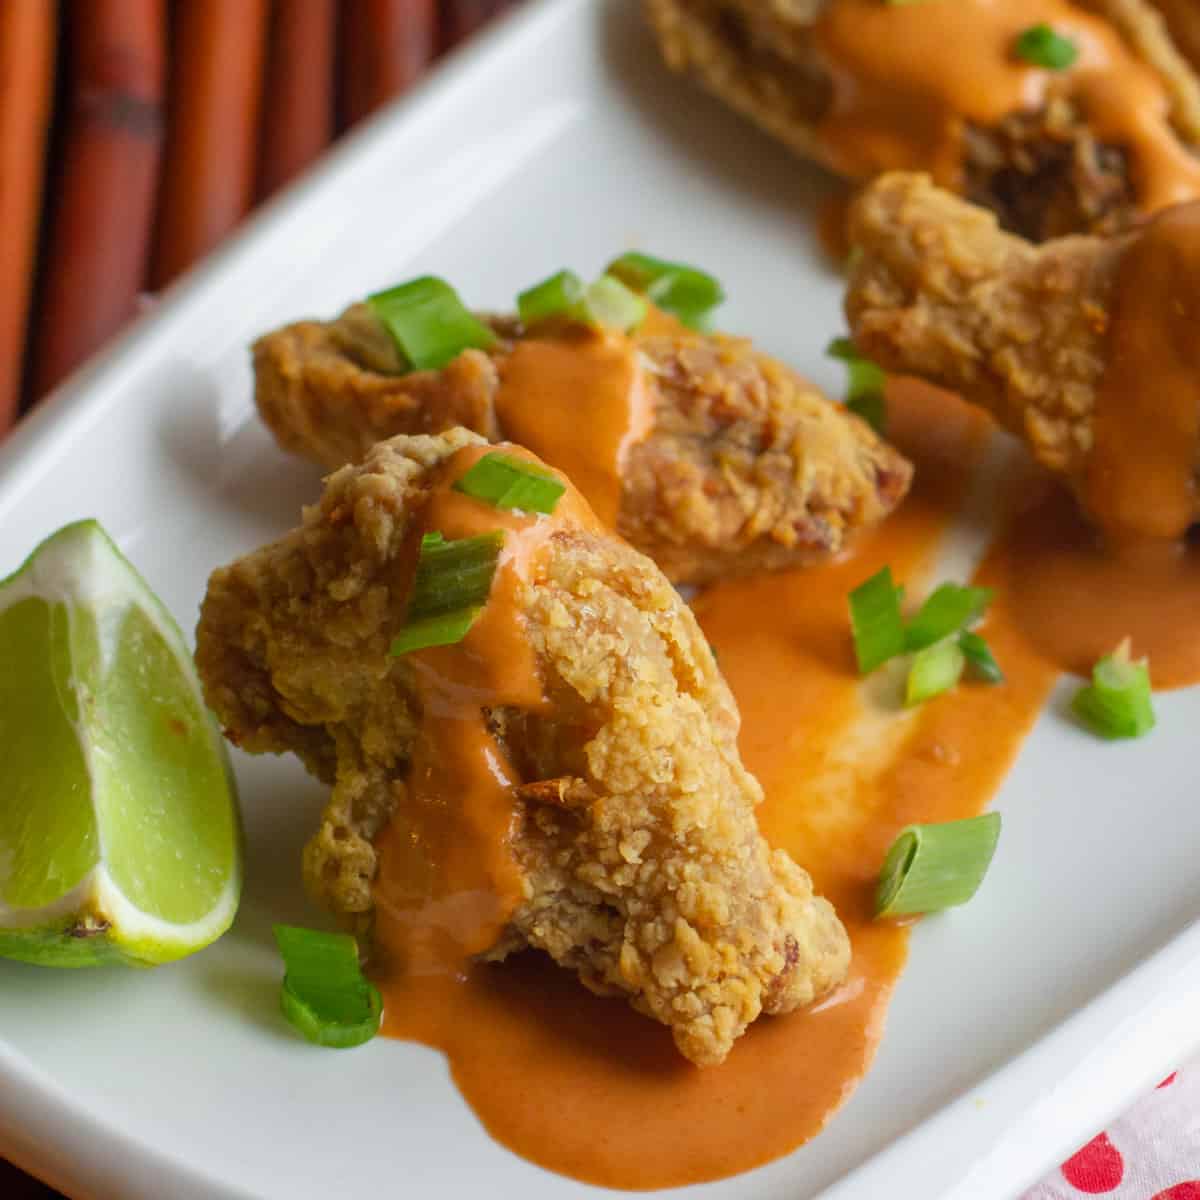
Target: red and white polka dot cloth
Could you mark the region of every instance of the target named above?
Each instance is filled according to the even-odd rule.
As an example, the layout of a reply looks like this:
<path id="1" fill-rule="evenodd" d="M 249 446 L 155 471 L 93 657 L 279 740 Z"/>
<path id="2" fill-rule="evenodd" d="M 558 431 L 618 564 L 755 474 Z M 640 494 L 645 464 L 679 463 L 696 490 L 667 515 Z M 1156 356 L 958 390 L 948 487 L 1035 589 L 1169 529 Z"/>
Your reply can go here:
<path id="1" fill-rule="evenodd" d="M 1200 1200 L 1200 1056 L 1161 1082 L 1155 1089 L 1024 1196 L 1022 1200 L 1080 1200 L 1093 1195 L 1111 1200 Z"/>

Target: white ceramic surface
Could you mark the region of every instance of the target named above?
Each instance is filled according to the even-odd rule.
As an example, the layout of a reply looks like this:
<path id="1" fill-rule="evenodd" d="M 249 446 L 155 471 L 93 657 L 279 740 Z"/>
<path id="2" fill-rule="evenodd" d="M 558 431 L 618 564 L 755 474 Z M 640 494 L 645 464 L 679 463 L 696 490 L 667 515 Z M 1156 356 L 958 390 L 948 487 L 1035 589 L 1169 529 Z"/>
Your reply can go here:
<path id="1" fill-rule="evenodd" d="M 565 264 L 594 273 L 615 250 L 634 245 L 710 266 L 731 293 L 722 321 L 835 389 L 841 378 L 821 349 L 841 327 L 838 280 L 819 263 L 811 221 L 825 182 L 741 122 L 660 70 L 631 0 L 542 0 L 439 72 L 433 82 L 335 151 L 322 169 L 272 206 L 0 449 L 0 574 L 57 525 L 97 515 L 188 628 L 211 567 L 287 528 L 317 489 L 317 471 L 283 457 L 252 419 L 246 342 L 258 331 L 303 314 L 332 314 L 351 298 L 405 276 L 433 270 L 456 281 L 473 304 L 503 308 L 519 288 Z M 969 907 L 919 926 L 874 1070 L 829 1129 L 809 1147 L 760 1171 L 692 1190 L 694 1198 L 1007 1200 L 1200 1040 L 1199 820 L 1190 747 L 1200 716 L 1200 690 L 1160 698 L 1160 729 L 1137 745 L 1104 746 L 1048 710 L 998 798 L 1006 829 L 987 887 Z M 237 758 L 250 844 L 246 898 L 235 929 L 212 950 L 149 975 L 112 969 L 63 974 L 0 961 L 0 1149 L 72 1194 L 92 1200 L 205 1200 L 381 1196 L 559 1198 L 597 1191 L 537 1169 L 493 1142 L 459 1098 L 436 1052 L 386 1040 L 344 1055 L 309 1048 L 276 1017 L 279 965 L 269 937 L 272 920 L 319 921 L 299 887 L 298 854 L 322 796 L 294 763 Z"/>

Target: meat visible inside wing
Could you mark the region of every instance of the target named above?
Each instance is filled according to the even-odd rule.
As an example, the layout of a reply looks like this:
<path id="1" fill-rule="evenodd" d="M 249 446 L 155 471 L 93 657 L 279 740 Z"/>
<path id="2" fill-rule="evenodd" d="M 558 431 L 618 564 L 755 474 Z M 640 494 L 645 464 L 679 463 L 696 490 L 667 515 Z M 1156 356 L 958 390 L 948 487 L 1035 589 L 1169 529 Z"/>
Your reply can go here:
<path id="1" fill-rule="evenodd" d="M 825 138 L 822 127 L 838 104 L 838 79 L 848 79 L 847 96 L 857 86 L 841 64 L 828 61 L 818 30 L 820 20 L 837 0 L 646 0 L 647 13 L 668 66 L 686 73 L 802 155 L 844 172 L 842 146 Z M 1140 213 L 1132 145 L 1101 133 L 1084 105 L 1071 96 L 1069 72 L 1050 86 L 1037 106 L 1018 105 L 998 120 L 981 123 L 963 111 L 955 187 L 996 214 L 1005 229 L 1035 241 L 1081 232 L 1111 233 L 1130 227 Z M 1133 58 L 1155 73 L 1162 91 L 1158 103 L 1169 109 L 1172 128 L 1182 147 L 1200 142 L 1200 82 L 1147 0 L 1080 0 L 1076 7 L 1103 18 L 1124 42 Z M 859 180 L 894 166 L 934 171 L 936 151 L 931 140 L 918 138 L 906 151 L 898 150 L 892 135 L 868 124 L 856 130 L 852 142 L 884 146 L 871 169 L 848 172 Z M 918 19 L 936 29 L 939 13 L 923 5 L 919 13 L 894 13 L 893 20 Z M 1012 53 L 1008 44 L 980 49 L 958 45 L 956 53 L 991 53 L 1005 59 Z M 895 93 L 894 108 L 920 100 Z M 1173 32 L 1183 33 L 1181 16 L 1173 12 Z M 1058 9 L 1048 4 L 1044 20 L 1051 24 Z M 1114 75 L 1110 87 L 1125 87 L 1128 81 Z M 929 60 L 929 71 L 939 70 L 937 59 Z M 905 53 L 898 43 L 891 52 Z"/>
<path id="2" fill-rule="evenodd" d="M 719 576 L 803 563 L 839 551 L 853 532 L 882 520 L 901 501 L 911 480 L 911 466 L 863 422 L 823 396 L 814 386 L 742 339 L 702 335 L 662 322 L 653 323 L 633 340 L 640 382 L 648 397 L 649 427 L 635 438 L 614 469 L 620 476 L 615 528 L 648 555 L 677 583 L 701 583 Z M 331 322 L 304 321 L 266 335 L 253 348 L 258 411 L 284 448 L 331 467 L 360 460 L 378 440 L 402 433 L 434 433 L 460 424 L 490 438 L 515 437 L 497 415 L 497 403 L 511 355 L 524 336 L 514 321 L 493 322 L 502 339 L 496 351 L 467 350 L 443 370 L 403 373 L 391 340 L 364 304 Z M 589 397 L 572 390 L 554 398 L 560 405 L 588 405 Z M 549 461 L 561 465 L 549 445 L 530 444 Z"/>
<path id="3" fill-rule="evenodd" d="M 516 604 L 514 629 L 534 656 L 543 698 L 521 705 L 485 689 L 455 695 L 484 745 L 458 735 L 442 743 L 437 771 L 461 774 L 473 753 L 489 755 L 486 775 L 496 785 L 498 761 L 512 784 L 502 792 L 511 810 L 506 847 L 518 874 L 509 910 L 481 956 L 496 961 L 527 945 L 546 952 L 597 992 L 625 995 L 638 1010 L 670 1027 L 681 1053 L 700 1065 L 720 1062 L 759 1013 L 787 1013 L 829 992 L 847 973 L 850 946 L 842 925 L 800 866 L 761 838 L 754 815 L 762 790 L 738 757 L 738 710 L 691 612 L 651 561 L 593 523 L 570 488 L 552 518 L 506 518 L 537 539 L 533 553 L 515 555 L 487 604 Z M 459 429 L 436 437 L 398 437 L 375 446 L 360 464 L 337 471 L 299 529 L 212 575 L 198 631 L 197 658 L 207 699 L 235 743 L 252 752 L 295 752 L 333 792 L 321 826 L 305 854 L 306 879 L 318 897 L 348 920 L 370 929 L 381 885 L 379 841 L 392 822 L 412 820 L 426 778 L 413 767 L 432 722 L 443 719 L 427 688 L 443 659 L 388 653 L 405 613 L 414 557 L 431 504 L 447 494 L 463 454 L 475 454 L 483 439 Z M 455 793 L 438 798 L 458 858 L 478 837 Z M 475 643 L 470 655 L 491 654 L 487 643 Z"/>

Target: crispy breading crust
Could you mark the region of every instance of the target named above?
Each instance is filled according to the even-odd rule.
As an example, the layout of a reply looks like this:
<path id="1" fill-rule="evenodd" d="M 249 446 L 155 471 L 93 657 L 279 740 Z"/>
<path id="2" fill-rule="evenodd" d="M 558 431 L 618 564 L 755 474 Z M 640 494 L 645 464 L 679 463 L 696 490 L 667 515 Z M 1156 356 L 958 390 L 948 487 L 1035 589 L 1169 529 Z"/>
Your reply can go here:
<path id="1" fill-rule="evenodd" d="M 690 76 L 801 155 L 829 165 L 815 132 L 832 99 L 831 79 L 812 46 L 809 31 L 827 0 L 645 0 L 648 17 L 669 68 Z M 998 211 L 1009 228 L 1039 240 L 1069 232 L 1102 231 L 1129 225 L 1137 210 L 1111 175 L 1125 170 L 1121 149 L 1100 145 L 1088 129 L 1086 115 L 1061 105 L 1046 116 L 1034 113 L 1003 131 L 975 130 L 966 142 L 967 170 L 974 199 Z M 1200 146 L 1200 83 L 1158 12 L 1145 0 L 1077 0 L 1078 5 L 1110 20 L 1137 54 L 1161 78 L 1171 103 L 1170 119 L 1183 142 Z M 1176 30 L 1187 27 L 1200 46 L 1200 21 L 1175 13 Z M 1027 203 L 1006 204 L 1002 191 L 1015 185 L 1028 189 Z M 1052 211 L 1046 215 L 1037 210 L 1037 193 L 1051 192 Z M 1081 224 L 1063 230 L 1061 220 L 1070 212 Z M 1160 7 L 1182 6 L 1192 0 L 1160 0 Z M 1105 163 L 1106 171 L 1096 171 L 1095 163 Z"/>
<path id="2" fill-rule="evenodd" d="M 852 242 L 862 249 L 849 280 L 846 309 L 856 344 L 885 368 L 930 379 L 989 409 L 1005 427 L 1024 437 L 1040 461 L 1056 471 L 1077 479 L 1092 445 L 1092 416 L 1106 361 L 1105 337 L 1119 260 L 1134 234 L 1111 239 L 1078 236 L 1036 246 L 1000 231 L 993 216 L 934 186 L 926 176 L 897 173 L 883 176 L 863 192 L 850 214 Z"/>
<path id="3" fill-rule="evenodd" d="M 849 962 L 849 939 L 828 902 L 813 896 L 810 878 L 787 855 L 766 846 L 753 815 L 762 791 L 738 758 L 738 710 L 694 617 L 656 566 L 617 538 L 568 526 L 554 532 L 522 592 L 523 610 L 553 712 L 535 716 L 512 708 L 487 711 L 488 726 L 522 779 L 514 849 L 528 895 L 490 956 L 498 959 L 526 945 L 545 950 L 594 990 L 626 994 L 638 1009 L 669 1026 L 682 1053 L 699 1064 L 717 1063 L 760 1012 L 786 1012 L 811 1002 L 843 979 Z M 305 854 L 305 875 L 312 889 L 336 911 L 360 921 L 369 916 L 376 860 L 372 841 L 396 805 L 402 805 L 419 701 L 408 664 L 387 654 L 402 617 L 400 553 L 412 519 L 426 498 L 431 467 L 477 437 L 458 429 L 440 437 L 399 437 L 374 447 L 361 465 L 337 471 L 299 530 L 213 574 L 202 612 L 196 653 L 207 698 L 235 743 L 255 752 L 297 751 L 312 770 L 335 787 L 321 827 Z"/>
<path id="4" fill-rule="evenodd" d="M 722 576 L 806 562 L 840 550 L 850 533 L 883 519 L 904 497 L 912 474 L 909 464 L 856 417 L 830 402 L 818 390 L 741 339 L 684 335 L 646 337 L 638 341 L 654 406 L 653 430 L 627 457 L 617 529 L 638 548 L 651 555 L 675 582 L 697 584 Z M 333 467 L 361 459 L 377 441 L 396 434 L 433 432 L 461 424 L 495 440 L 503 435 L 493 411 L 503 362 L 513 343 L 513 325 L 496 322 L 504 337 L 495 352 L 466 351 L 442 371 L 400 374 L 390 341 L 361 304 L 331 323 L 302 322 L 264 336 L 253 347 L 258 410 L 283 448 Z"/>

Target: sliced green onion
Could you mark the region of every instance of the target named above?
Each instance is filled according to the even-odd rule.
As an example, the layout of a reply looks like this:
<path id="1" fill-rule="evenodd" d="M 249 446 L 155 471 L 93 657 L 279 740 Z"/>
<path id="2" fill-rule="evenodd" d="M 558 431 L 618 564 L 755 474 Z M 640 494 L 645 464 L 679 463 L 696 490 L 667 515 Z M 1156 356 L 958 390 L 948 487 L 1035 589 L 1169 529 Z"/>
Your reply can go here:
<path id="1" fill-rule="evenodd" d="M 1014 48 L 1018 57 L 1034 65 L 1053 70 L 1063 70 L 1073 65 L 1078 58 L 1079 50 L 1073 41 L 1055 32 L 1050 25 L 1043 23 L 1031 27 L 1022 32 L 1017 39 Z"/>
<path id="2" fill-rule="evenodd" d="M 566 486 L 549 471 L 525 460 L 499 452 L 491 452 L 480 459 L 452 486 L 458 491 L 501 509 L 552 514 Z"/>
<path id="3" fill-rule="evenodd" d="M 708 330 L 711 313 L 724 302 L 725 294 L 720 282 L 709 274 L 689 265 L 662 260 L 636 251 L 619 256 L 608 266 L 606 273 L 646 296 L 660 309 L 675 316 L 687 326 L 700 330 Z"/>
<path id="4" fill-rule="evenodd" d="M 378 1033 L 382 1015 L 382 1002 L 379 991 L 363 977 L 359 963 L 357 944 L 354 937 L 277 924 L 273 931 L 286 968 L 281 995 L 281 1008 L 288 1021 L 309 1041 L 326 1047 L 347 1048 L 365 1043 Z"/>
<path id="5" fill-rule="evenodd" d="M 978 634 L 965 630 L 959 635 L 958 646 L 963 653 L 968 667 L 975 675 L 987 683 L 996 684 L 1004 682 L 1004 674 L 994 657 L 988 643 Z"/>
<path id="6" fill-rule="evenodd" d="M 640 325 L 645 318 L 648 310 L 647 302 L 615 277 L 605 274 L 586 287 L 582 298 L 574 310 L 575 316 L 586 323 L 601 326 L 623 332 L 628 332 Z"/>
<path id="7" fill-rule="evenodd" d="M 376 316 L 389 332 L 410 368 L 417 370 L 441 369 L 468 348 L 491 349 L 499 342 L 493 331 L 466 309 L 452 287 L 440 278 L 425 276 L 371 295 L 367 301 Z"/>
<path id="8" fill-rule="evenodd" d="M 856 656 L 860 672 L 865 675 L 870 673 L 889 660 L 905 652 L 905 632 L 900 610 L 900 590 L 894 586 L 890 567 L 885 567 L 851 592 L 849 597 L 850 619 Z"/>
<path id="9" fill-rule="evenodd" d="M 993 812 L 978 817 L 936 824 L 912 825 L 901 831 L 886 856 L 878 883 L 875 902 L 875 914 L 878 918 L 934 912 L 966 903 L 975 895 L 985 876 L 994 855 L 1001 828 L 1000 814 Z"/>
<path id="10" fill-rule="evenodd" d="M 579 276 L 570 270 L 563 270 L 520 294 L 517 299 L 518 314 L 524 326 L 529 327 L 550 319 L 570 316 L 577 308 L 583 298 L 584 286 Z"/>
<path id="11" fill-rule="evenodd" d="M 1147 661 L 1131 661 L 1128 640 L 1112 654 L 1100 660 L 1093 669 L 1092 683 L 1081 688 L 1072 701 L 1072 709 L 1094 732 L 1107 739 L 1134 738 L 1142 736 L 1154 727 L 1156 720 L 1152 705 L 1152 691 Z"/>
<path id="12" fill-rule="evenodd" d="M 447 540 L 439 533 L 427 534 L 423 538 L 405 624 L 392 642 L 390 652 L 394 657 L 433 646 L 456 644 L 465 637 L 487 601 L 504 537 L 503 530 L 464 539 Z"/>
<path id="13" fill-rule="evenodd" d="M 906 687 L 906 705 L 914 706 L 952 689 L 960 680 L 964 672 L 966 660 L 964 653 L 955 641 L 947 640 L 924 649 L 914 655 L 909 671 Z"/>
<path id="14" fill-rule="evenodd" d="M 906 641 L 908 650 L 917 651 L 929 647 L 963 628 L 981 615 L 993 598 L 991 589 L 967 587 L 953 583 L 946 583 L 939 586 L 926 600 L 907 628 Z"/>
<path id="15" fill-rule="evenodd" d="M 870 360 L 862 356 L 849 338 L 841 337 L 833 340 L 827 348 L 826 354 L 845 363 L 848 370 L 848 390 L 846 400 L 846 408 L 862 418 L 878 433 L 882 435 L 886 428 L 885 372 Z"/>

